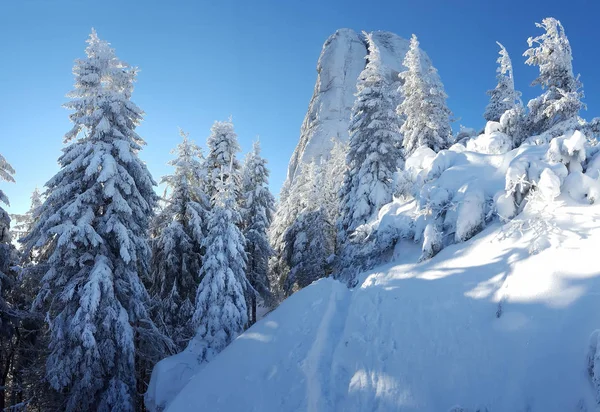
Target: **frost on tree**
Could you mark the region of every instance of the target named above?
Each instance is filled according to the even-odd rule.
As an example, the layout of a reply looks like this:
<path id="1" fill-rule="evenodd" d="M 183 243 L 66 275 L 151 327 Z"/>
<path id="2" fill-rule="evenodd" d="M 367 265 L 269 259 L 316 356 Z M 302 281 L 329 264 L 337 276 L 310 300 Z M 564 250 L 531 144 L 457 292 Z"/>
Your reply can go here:
<path id="1" fill-rule="evenodd" d="M 26 237 L 31 231 L 38 216 L 40 208 L 42 204 L 42 196 L 40 193 L 38 188 L 36 187 L 31 196 L 31 201 L 29 210 L 23 214 L 13 214 L 11 217 L 13 224 L 11 230 L 13 239 L 17 241 Z"/>
<path id="2" fill-rule="evenodd" d="M 436 152 L 449 147 L 452 139 L 452 132 L 450 124 L 451 113 L 446 104 L 446 94 L 436 69 L 426 64 L 420 49 L 417 38 L 414 34 L 411 39 L 410 46 L 403 63 L 407 70 L 398 75 L 404 82 L 400 89 L 404 99 L 397 109 L 399 115 L 405 118 L 401 131 L 403 135 L 403 144 L 406 158 L 416 151 L 420 146 L 427 146 Z"/>
<path id="3" fill-rule="evenodd" d="M 87 43 L 86 58 L 76 60 L 74 68 L 75 86 L 65 106 L 74 112 L 69 116 L 74 125 L 64 138 L 67 145 L 59 159 L 60 171 L 46 183 L 47 197 L 40 209 L 40 216 L 26 242 L 28 246 L 47 251 L 47 269 L 35 304 L 48 308 L 50 335 L 50 353 L 46 362 L 46 376 L 53 388 L 65 396 L 65 409 L 70 411 L 91 410 L 134 410 L 136 401 L 135 333 L 139 324 L 151 325 L 146 312 L 147 293 L 139 278 L 147 273 L 150 251 L 146 235 L 156 198 L 153 188 L 155 183 L 138 154 L 145 142 L 134 130 L 142 119 L 143 112 L 130 99 L 137 70 L 119 60 L 110 46 L 92 31 Z"/>
<path id="4" fill-rule="evenodd" d="M 208 232 L 204 242 L 206 252 L 201 270 L 202 280 L 198 288 L 196 299 L 196 305 L 193 321 L 196 328 L 196 336 L 190 343 L 190 347 L 197 353 L 199 362 L 209 362 L 246 328 L 248 321 L 246 298 L 250 286 L 246 276 L 245 238 L 238 226 L 241 222 L 241 216 L 238 209 L 233 181 L 224 177 L 216 181 L 216 193 L 212 203 L 212 212 L 208 224 Z"/>
<path id="5" fill-rule="evenodd" d="M 10 289 L 13 285 L 17 274 L 15 268 L 18 262 L 16 251 L 11 242 L 10 226 L 11 220 L 7 212 L 2 208 L 2 204 L 9 205 L 9 200 L 0 188 L 0 356 L 0 373 L 2 374 L 0 379 L 0 406 L 4 407 L 5 387 L 10 365 L 9 358 L 12 345 L 11 341 L 16 325 L 17 319 L 13 309 L 7 301 L 8 293 Z M 13 175 L 15 171 L 2 155 L 0 155 L 0 181 L 14 182 Z"/>
<path id="6" fill-rule="evenodd" d="M 521 93 L 515 90 L 512 63 L 507 51 L 501 43 L 497 42 L 500 48 L 499 56 L 497 62 L 499 65 L 497 69 L 497 84 L 495 88 L 486 92 L 490 96 L 490 100 L 486 108 L 484 115 L 485 120 L 499 122 L 502 115 L 508 110 L 514 109 L 516 106 L 521 105 L 520 97 Z"/>
<path id="7" fill-rule="evenodd" d="M 300 174 L 294 182 L 291 199 L 300 205 L 301 209 L 294 221 L 289 225 L 283 234 L 283 258 L 289 271 L 282 276 L 280 282 L 286 295 L 290 294 L 327 275 L 329 271 L 329 257 L 333 252 L 333 239 L 335 235 L 333 222 L 328 222 L 323 200 L 323 179 L 325 175 L 313 161 L 312 163 L 303 165 Z"/>
<path id="8" fill-rule="evenodd" d="M 204 192 L 204 159 L 200 148 L 189 139 L 186 133 L 181 132 L 183 140 L 174 151 L 177 157 L 168 163 L 175 169 L 173 174 L 163 177 L 160 183 L 166 183 L 169 195 L 165 200 L 166 205 L 159 214 L 158 234 L 152 241 L 152 253 L 151 294 L 155 302 L 157 325 L 174 341 L 179 351 L 183 350 L 194 334 L 192 322 L 195 295 L 200 280 L 199 276 L 202 260 L 202 247 L 208 210 L 207 198 Z"/>
<path id="9" fill-rule="evenodd" d="M 229 121 L 216 121 L 211 128 L 211 133 L 207 139 L 208 153 L 206 160 L 207 179 L 206 184 L 206 192 L 210 200 L 216 195 L 216 187 L 218 182 L 222 177 L 226 180 L 232 177 L 234 182 L 236 197 L 239 196 L 239 189 L 241 182 L 241 166 L 235 155 L 240 151 L 240 148 L 231 118 Z"/>
<path id="10" fill-rule="evenodd" d="M 400 119 L 395 112 L 395 93 L 386 80 L 383 70 L 379 50 L 371 35 L 365 33 L 369 46 L 368 63 L 358 79 L 356 98 L 351 114 L 349 129 L 350 139 L 346 163 L 347 168 L 343 185 L 340 194 L 340 226 L 341 238 L 345 237 L 359 226 L 364 223 L 385 204 L 391 202 L 394 189 L 394 175 L 402 159 L 400 144 Z"/>
<path id="11" fill-rule="evenodd" d="M 287 230 L 295 221 L 302 211 L 306 206 L 304 195 L 304 186 L 309 184 L 309 178 L 306 172 L 306 165 L 302 164 L 298 173 L 291 186 L 287 186 L 287 181 L 281 191 L 280 196 L 269 232 L 269 240 L 274 252 L 269 261 L 269 279 L 272 293 L 276 302 L 279 302 L 283 300 L 285 293 L 283 289 L 284 283 L 289 273 L 289 267 L 284 252 L 285 244 L 285 234 Z"/>
<path id="12" fill-rule="evenodd" d="M 250 323 L 256 323 L 257 296 L 269 305 L 272 300 L 268 275 L 268 262 L 273 253 L 268 237 L 268 230 L 273 218 L 275 200 L 268 188 L 268 182 L 269 172 L 266 166 L 266 160 L 260 156 L 260 146 L 258 140 L 254 145 L 252 151 L 247 155 L 242 171 L 242 222 L 244 237 L 246 238 L 247 268 L 246 272 L 248 280 L 256 293 L 251 292 L 249 297 Z"/>
<path id="13" fill-rule="evenodd" d="M 554 18 L 544 18 L 541 24 L 536 22 L 536 26 L 546 31 L 539 36 L 528 39 L 529 48 L 523 55 L 527 57 L 526 64 L 539 67 L 539 76 L 533 81 L 532 86 L 539 85 L 545 90 L 542 95 L 533 99 L 528 102 L 529 113 L 527 118 L 529 136 L 538 135 L 547 131 L 557 124 L 577 117 L 580 110 L 584 105 L 581 101 L 583 95 L 581 81 L 573 74 L 571 47 L 560 22 Z"/>

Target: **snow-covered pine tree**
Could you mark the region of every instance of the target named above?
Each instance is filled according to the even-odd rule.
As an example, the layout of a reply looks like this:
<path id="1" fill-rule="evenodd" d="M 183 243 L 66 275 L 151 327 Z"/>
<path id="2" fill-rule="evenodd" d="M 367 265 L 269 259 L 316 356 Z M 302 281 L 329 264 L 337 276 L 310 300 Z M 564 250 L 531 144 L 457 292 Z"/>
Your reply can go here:
<path id="1" fill-rule="evenodd" d="M 571 47 L 561 23 L 556 18 L 544 18 L 541 24 L 536 22 L 536 27 L 544 29 L 545 33 L 528 39 L 529 48 L 524 54 L 527 59 L 525 64 L 539 66 L 539 76 L 532 82 L 532 86 L 539 85 L 546 90 L 543 94 L 529 101 L 527 106 L 529 110 L 527 126 L 529 136 L 538 135 L 548 130 L 557 124 L 577 117 L 580 110 L 585 105 L 580 101 L 583 96 L 582 85 L 578 77 L 573 74 Z"/>
<path id="2" fill-rule="evenodd" d="M 8 294 L 15 281 L 16 275 L 15 267 L 18 263 L 17 253 L 11 239 L 10 228 L 11 220 L 8 213 L 2 207 L 2 203 L 9 206 L 9 199 L 0 188 L 0 408 L 4 409 L 5 405 L 5 388 L 7 387 L 11 365 L 11 360 L 10 353 L 14 347 L 13 336 L 18 320 L 12 306 L 8 301 Z M 0 181 L 14 182 L 13 175 L 15 171 L 2 155 L 0 155 Z"/>
<path id="3" fill-rule="evenodd" d="M 506 49 L 501 43 L 497 42 L 498 46 L 500 47 L 499 56 L 497 60 L 498 65 L 497 72 L 497 84 L 495 88 L 486 92 L 490 96 L 490 100 L 483 115 L 486 121 L 500 121 L 501 116 L 507 111 L 523 104 L 520 99 L 521 93 L 515 90 L 512 63 L 509 55 Z"/>
<path id="4" fill-rule="evenodd" d="M 207 139 L 208 153 L 206 160 L 207 179 L 206 184 L 206 192 L 210 200 L 216 195 L 216 188 L 220 179 L 228 180 L 230 176 L 233 177 L 236 197 L 240 196 L 241 176 L 241 166 L 235 155 L 240 151 L 240 148 L 232 121 L 230 119 L 226 121 L 215 121 L 211 129 L 211 133 Z"/>
<path id="5" fill-rule="evenodd" d="M 285 240 L 284 236 L 286 231 L 295 221 L 304 206 L 302 202 L 301 189 L 307 182 L 306 176 L 302 172 L 302 165 L 299 172 L 290 187 L 287 180 L 282 188 L 278 202 L 276 204 L 276 210 L 268 233 L 270 245 L 272 246 L 274 252 L 269 261 L 269 279 L 271 292 L 275 301 L 274 303 L 278 303 L 284 299 L 285 295 L 283 288 L 283 284 L 289 272 L 289 268 L 284 254 Z"/>
<path id="6" fill-rule="evenodd" d="M 197 352 L 199 362 L 209 362 L 246 328 L 248 321 L 246 298 L 250 286 L 246 276 L 246 260 L 244 235 L 239 228 L 241 217 L 237 203 L 233 179 L 226 179 L 224 174 L 216 183 L 216 192 L 212 202 L 212 211 L 208 223 L 208 231 L 204 241 L 206 250 L 201 271 L 202 279 L 197 291 L 196 304 L 193 320 L 196 330 L 196 335 L 189 345 Z"/>
<path id="7" fill-rule="evenodd" d="M 339 230 L 342 238 L 364 223 L 385 204 L 391 202 L 394 189 L 394 174 L 402 157 L 400 146 L 400 119 L 395 112 L 393 92 L 384 75 L 379 50 L 373 39 L 371 34 L 364 33 L 369 45 L 368 63 L 358 78 L 356 98 L 351 114 L 349 129 L 350 139 L 346 163 L 347 169 L 341 191 Z"/>
<path id="8" fill-rule="evenodd" d="M 403 145 L 406 157 L 410 156 L 419 147 L 425 145 L 437 152 L 450 146 L 452 138 L 452 134 L 450 122 L 451 112 L 446 104 L 446 94 L 436 69 L 432 66 L 426 63 L 419 46 L 418 38 L 413 34 L 410 43 L 410 48 L 406 55 L 403 64 L 408 69 L 399 75 L 404 82 L 400 89 L 404 99 L 397 109 L 399 115 L 404 116 L 405 120 L 401 128 L 403 136 Z"/>
<path id="9" fill-rule="evenodd" d="M 144 114 L 130 99 L 137 70 L 116 58 L 112 48 L 92 30 L 86 50 L 86 58 L 76 60 L 74 68 L 75 86 L 65 107 L 75 111 L 69 116 L 74 125 L 64 138 L 67 145 L 59 159 L 60 170 L 47 184 L 46 199 L 40 208 L 40 218 L 25 242 L 29 246 L 47 250 L 47 269 L 36 302 L 48 308 L 50 335 L 50 353 L 46 361 L 46 376 L 53 388 L 65 396 L 65 410 L 132 411 L 136 403 L 136 336 L 153 328 L 146 311 L 147 293 L 139 278 L 148 271 L 150 252 L 147 237 L 148 224 L 157 198 L 153 190 L 155 183 L 138 154 L 145 142 L 135 131 Z M 139 333 L 138 324 L 143 324 L 147 327 Z"/>
<path id="10" fill-rule="evenodd" d="M 273 218 L 275 200 L 268 188 L 268 182 L 269 172 L 266 166 L 266 160 L 260 156 L 260 146 L 258 141 L 253 144 L 253 149 L 246 157 L 242 170 L 242 223 L 244 236 L 246 240 L 247 268 L 246 272 L 248 280 L 263 301 L 270 305 L 272 299 L 268 275 L 268 266 L 269 258 L 274 254 L 268 239 L 268 230 Z M 256 323 L 257 296 L 252 292 L 249 298 L 250 324 Z"/>
<path id="11" fill-rule="evenodd" d="M 42 201 L 42 197 L 37 186 L 30 197 L 31 201 L 29 210 L 23 214 L 15 214 L 11 215 L 12 225 L 11 231 L 13 239 L 18 241 L 18 240 L 26 237 L 31 231 L 37 218 Z"/>
<path id="12" fill-rule="evenodd" d="M 165 207 L 160 213 L 160 219 L 164 222 L 156 238 L 152 239 L 152 267 L 150 292 L 157 307 L 154 314 L 158 327 L 173 340 L 180 352 L 194 335 L 192 320 L 195 296 L 200 280 L 199 275 L 202 262 L 202 245 L 208 213 L 208 204 L 204 188 L 204 159 L 200 148 L 188 139 L 188 134 L 181 131 L 182 141 L 173 152 L 178 157 L 168 163 L 175 169 L 173 174 L 162 177 L 161 183 L 166 183 L 169 191 Z"/>
<path id="13" fill-rule="evenodd" d="M 300 211 L 295 219 L 288 227 L 283 235 L 283 244 L 282 255 L 289 272 L 282 274 L 280 282 L 286 295 L 306 286 L 318 279 L 324 277 L 328 274 L 329 263 L 328 258 L 333 252 L 333 226 L 327 220 L 327 215 L 324 209 L 323 182 L 325 176 L 321 169 L 314 162 L 303 165 L 300 173 L 295 180 L 292 191 L 292 201 L 297 202 L 301 207 Z"/>
<path id="14" fill-rule="evenodd" d="M 10 226 L 11 220 L 9 215 L 0 205 L 0 244 L 10 244 Z M 0 153 L 0 181 L 13 182 L 15 181 L 13 177 L 15 171 L 2 155 Z M 10 204 L 8 198 L 0 188 L 0 204 L 4 202 L 5 206 Z M 4 261 L 0 262 L 4 264 Z"/>
<path id="15" fill-rule="evenodd" d="M 323 163 L 321 168 L 323 189 L 323 196 L 322 201 L 327 220 L 332 228 L 335 228 L 339 217 L 340 209 L 340 198 L 339 193 L 343 184 L 347 166 L 346 163 L 346 158 L 348 151 L 348 143 L 332 137 L 333 146 L 328 158 Z M 331 242 L 335 243 L 335 230 L 333 230 Z"/>

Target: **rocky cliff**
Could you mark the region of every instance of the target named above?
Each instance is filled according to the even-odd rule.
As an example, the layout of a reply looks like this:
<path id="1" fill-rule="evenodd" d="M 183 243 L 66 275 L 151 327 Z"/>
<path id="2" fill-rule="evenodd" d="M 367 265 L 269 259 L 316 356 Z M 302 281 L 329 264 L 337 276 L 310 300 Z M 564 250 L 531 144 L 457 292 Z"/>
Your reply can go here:
<path id="1" fill-rule="evenodd" d="M 368 52 L 364 36 L 350 29 L 339 29 L 325 41 L 317 66 L 317 79 L 308 110 L 301 128 L 299 142 L 290 160 L 288 171 L 288 183 L 292 182 L 302 162 L 319 161 L 328 155 L 332 147 L 331 137 L 335 137 L 344 140 L 348 140 L 348 125 L 355 95 L 357 78 L 365 66 Z M 388 71 L 391 85 L 397 82 L 399 72 L 405 69 L 402 63 L 410 42 L 391 32 L 378 31 L 374 33 L 374 38 L 380 49 L 382 60 Z"/>

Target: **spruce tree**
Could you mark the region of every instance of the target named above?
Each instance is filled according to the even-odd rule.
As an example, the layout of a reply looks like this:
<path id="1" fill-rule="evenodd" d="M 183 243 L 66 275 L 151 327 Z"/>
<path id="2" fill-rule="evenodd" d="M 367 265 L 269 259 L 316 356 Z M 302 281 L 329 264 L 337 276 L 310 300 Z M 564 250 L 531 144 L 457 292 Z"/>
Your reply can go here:
<path id="1" fill-rule="evenodd" d="M 136 328 L 139 323 L 153 330 L 146 308 L 148 295 L 139 278 L 146 275 L 150 258 L 147 230 L 157 198 L 153 190 L 155 183 L 138 154 L 145 142 L 135 131 L 144 114 L 130 99 L 137 70 L 118 59 L 107 42 L 101 41 L 93 30 L 86 49 L 86 58 L 76 60 L 74 68 L 75 88 L 68 96 L 72 99 L 64 106 L 75 111 L 69 116 L 74 126 L 65 136 L 66 147 L 59 159 L 60 171 L 46 183 L 46 198 L 40 209 L 40 217 L 26 241 L 27 246 L 44 250 L 46 271 L 35 304 L 44 304 L 48 311 L 50 334 L 49 356 L 46 361 L 46 376 L 53 388 L 65 396 L 65 410 L 132 411 L 136 403 L 136 337 L 140 335 Z"/>
<path id="2" fill-rule="evenodd" d="M 341 191 L 340 229 L 344 236 L 365 222 L 385 204 L 392 200 L 393 189 L 393 177 L 402 156 L 400 148 L 400 119 L 395 112 L 393 90 L 388 83 L 384 74 L 379 50 L 371 35 L 365 33 L 369 46 L 368 63 L 359 77 L 355 102 L 351 114 L 349 129 L 350 138 L 345 179 Z"/>
<path id="3" fill-rule="evenodd" d="M 580 100 L 583 96 L 582 87 L 579 77 L 573 74 L 571 47 L 561 23 L 554 18 L 544 18 L 541 24 L 536 22 L 536 26 L 546 31 L 539 36 L 528 39 L 529 48 L 524 54 L 527 59 L 525 64 L 539 66 L 539 76 L 532 82 L 532 86 L 539 85 L 546 90 L 542 95 L 533 99 L 528 102 L 529 111 L 527 124 L 529 136 L 538 135 L 548 130 L 557 124 L 577 117 L 580 110 L 584 105 Z"/>
<path id="4" fill-rule="evenodd" d="M 274 254 L 268 239 L 268 230 L 273 218 L 275 200 L 268 188 L 269 171 L 266 167 L 266 160 L 261 157 L 259 141 L 254 143 L 253 150 L 247 156 L 242 171 L 242 210 L 243 232 L 246 239 L 247 269 L 247 278 L 253 288 L 263 301 L 270 305 L 272 299 L 268 276 L 268 266 L 269 258 Z M 255 293 L 250 294 L 250 324 L 256 323 L 257 297 Z"/>
<path id="5" fill-rule="evenodd" d="M 224 172 L 222 177 L 216 181 L 215 194 L 212 203 L 212 211 L 208 224 L 208 231 L 203 243 L 206 249 L 201 271 L 202 279 L 197 291 L 195 312 L 193 318 L 197 334 L 190 344 L 197 353 L 199 362 L 209 362 L 246 328 L 248 317 L 246 299 L 250 286 L 246 276 L 246 266 L 245 239 L 239 227 L 241 218 L 235 194 L 235 187 L 233 179 L 226 179 Z"/>
<path id="6" fill-rule="evenodd" d="M 18 325 L 18 317 L 10 300 L 9 294 L 14 284 L 17 275 L 16 268 L 18 264 L 18 259 L 16 251 L 11 238 L 10 228 L 11 220 L 7 212 L 2 208 L 2 204 L 9 205 L 9 199 L 0 188 L 0 408 L 4 409 L 5 405 L 6 391 L 8 385 L 9 373 L 12 366 L 11 358 L 10 354 L 13 350 L 15 344 L 14 340 L 15 330 Z M 0 181 L 14 182 L 13 175 L 15 171 L 2 155 L 0 155 Z"/>
<path id="7" fill-rule="evenodd" d="M 216 121 L 211 128 L 211 133 L 207 139 L 208 153 L 206 160 L 207 179 L 206 184 L 206 192 L 211 200 L 216 194 L 216 187 L 221 179 L 227 180 L 231 176 L 233 180 L 236 198 L 240 196 L 241 175 L 241 166 L 236 156 L 240 149 L 232 121 L 230 119 L 226 121 Z"/>
<path id="8" fill-rule="evenodd" d="M 334 252 L 332 238 L 333 229 L 327 221 L 327 215 L 324 209 L 323 196 L 323 181 L 324 175 L 321 169 L 314 162 L 302 166 L 301 173 L 294 182 L 294 197 L 302 207 L 301 211 L 293 222 L 286 230 L 283 235 L 284 240 L 282 253 L 289 271 L 281 281 L 284 292 L 288 295 L 327 275 L 329 271 L 329 256 Z"/>
<path id="9" fill-rule="evenodd" d="M 42 202 L 42 196 L 37 186 L 30 197 L 31 201 L 28 211 L 23 214 L 13 214 L 11 217 L 13 224 L 11 230 L 13 239 L 17 241 L 26 237 L 31 231 L 37 218 Z"/>
<path id="10" fill-rule="evenodd" d="M 485 110 L 484 117 L 486 121 L 500 121 L 501 116 L 507 111 L 521 105 L 520 97 L 521 93 L 515 90 L 514 86 L 514 82 L 512 64 L 511 60 L 507 51 L 501 43 L 497 42 L 500 49 L 497 61 L 499 65 L 497 69 L 497 84 L 495 88 L 486 92 L 490 96 L 490 100 Z"/>
<path id="11" fill-rule="evenodd" d="M 155 314 L 159 328 L 176 343 L 178 350 L 183 350 L 194 333 L 192 322 L 195 295 L 200 279 L 200 271 L 202 260 L 202 245 L 208 211 L 207 199 L 204 191 L 204 160 L 200 148 L 188 139 L 188 135 L 181 132 L 183 139 L 174 152 L 178 157 L 168 163 L 175 168 L 174 174 L 163 177 L 160 183 L 166 183 L 169 190 L 169 195 L 166 200 L 166 206 L 160 213 L 159 219 L 163 221 L 157 237 L 152 240 L 153 257 L 152 255 L 151 294 L 158 307 Z"/>
<path id="12" fill-rule="evenodd" d="M 446 104 L 446 94 L 436 69 L 426 62 L 420 49 L 417 37 L 413 35 L 410 42 L 410 48 L 406 55 L 403 63 L 407 70 L 399 74 L 404 83 L 400 88 L 404 100 L 398 107 L 398 114 L 405 118 L 401 131 L 403 135 L 403 145 L 406 157 L 410 156 L 419 146 L 427 146 L 436 152 L 449 147 L 452 140 L 452 134 L 450 122 L 451 113 Z"/>

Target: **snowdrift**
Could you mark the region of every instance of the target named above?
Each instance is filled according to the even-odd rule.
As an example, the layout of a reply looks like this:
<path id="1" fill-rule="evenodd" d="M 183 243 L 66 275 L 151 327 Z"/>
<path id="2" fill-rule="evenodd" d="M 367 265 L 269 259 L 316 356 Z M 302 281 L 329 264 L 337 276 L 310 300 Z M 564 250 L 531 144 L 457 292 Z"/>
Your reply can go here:
<path id="1" fill-rule="evenodd" d="M 458 404 L 467 410 L 510 411 L 566 411 L 595 410 L 595 391 L 587 369 L 588 343 L 592 334 L 600 325 L 600 266 L 596 259 L 600 236 L 600 206 L 582 207 L 567 200 L 560 200 L 552 216 L 557 227 L 550 235 L 551 246 L 535 255 L 530 255 L 529 248 L 533 235 L 507 236 L 503 225 L 495 224 L 468 242 L 449 246 L 429 261 L 415 264 L 421 250 L 412 243 L 404 243 L 397 263 L 381 267 L 362 276 L 358 287 L 352 290 L 333 280 L 322 280 L 293 295 L 278 308 L 243 334 L 214 360 L 192 378 L 168 407 L 168 411 L 208 410 L 215 411 L 251 410 L 256 411 L 447 411 Z"/>
<path id="2" fill-rule="evenodd" d="M 176 412 L 200 409 L 214 411 L 431 411 L 544 412 L 593 411 L 600 405 L 600 298 L 600 264 L 596 256 L 600 239 L 600 205 L 595 204 L 600 192 L 600 154 L 580 132 L 570 132 L 542 144 L 509 150 L 501 133 L 490 124 L 484 134 L 437 154 L 422 148 L 406 161 L 406 171 L 397 178 L 403 194 L 360 230 L 367 242 L 394 244 L 390 262 L 360 274 L 354 288 L 326 278 L 298 292 L 239 337 L 215 359 L 201 368 L 195 362 L 192 349 L 158 363 L 146 398 L 150 409 Z"/>

